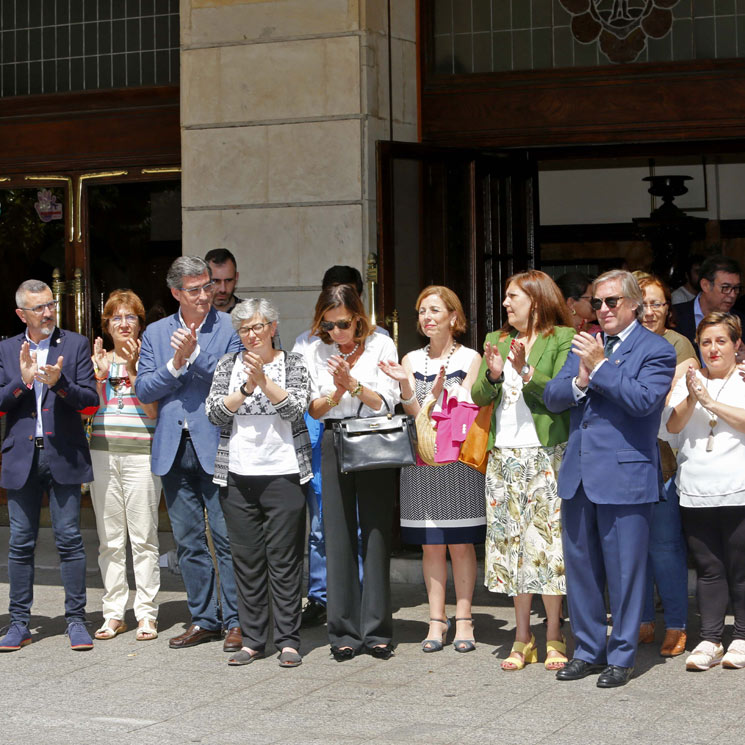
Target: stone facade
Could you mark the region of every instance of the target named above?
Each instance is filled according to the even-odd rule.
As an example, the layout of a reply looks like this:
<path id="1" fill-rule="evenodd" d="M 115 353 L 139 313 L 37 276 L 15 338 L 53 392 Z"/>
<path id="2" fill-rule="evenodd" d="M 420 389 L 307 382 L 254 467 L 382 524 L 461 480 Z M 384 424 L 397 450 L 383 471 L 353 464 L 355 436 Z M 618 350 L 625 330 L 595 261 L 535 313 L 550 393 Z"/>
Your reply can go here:
<path id="1" fill-rule="evenodd" d="M 272 298 L 280 309 L 282 341 L 286 347 L 309 324 L 324 270 L 335 263 L 357 266 L 364 273 L 367 256 L 376 247 L 375 142 L 380 139 L 417 140 L 416 41 L 416 0 L 391 0 L 388 18 L 389 0 L 181 0 L 181 92 L 183 227 L 183 254 L 204 255 L 210 248 L 227 247 L 236 255 L 240 274 L 239 296 L 260 295 Z"/>

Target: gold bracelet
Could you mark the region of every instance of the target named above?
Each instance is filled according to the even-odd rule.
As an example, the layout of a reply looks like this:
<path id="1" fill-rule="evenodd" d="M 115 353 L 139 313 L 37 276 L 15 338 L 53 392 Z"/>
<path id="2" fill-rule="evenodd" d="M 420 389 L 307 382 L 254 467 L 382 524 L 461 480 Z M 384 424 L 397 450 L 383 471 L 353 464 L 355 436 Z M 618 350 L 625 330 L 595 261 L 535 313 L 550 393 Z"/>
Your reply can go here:
<path id="1" fill-rule="evenodd" d="M 332 408 L 338 405 L 338 403 L 333 397 L 330 393 L 326 397 L 326 401 L 330 408 Z"/>
<path id="2" fill-rule="evenodd" d="M 355 397 L 361 395 L 363 389 L 363 385 L 358 381 L 357 385 L 350 391 L 350 396 Z"/>

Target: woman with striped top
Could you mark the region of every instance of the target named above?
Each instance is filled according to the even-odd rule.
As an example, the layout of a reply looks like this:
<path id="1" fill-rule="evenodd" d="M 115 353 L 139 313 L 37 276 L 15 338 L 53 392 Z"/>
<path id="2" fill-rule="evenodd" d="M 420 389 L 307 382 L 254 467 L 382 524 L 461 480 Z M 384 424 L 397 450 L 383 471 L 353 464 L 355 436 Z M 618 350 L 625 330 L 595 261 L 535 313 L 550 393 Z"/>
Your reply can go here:
<path id="1" fill-rule="evenodd" d="M 104 351 L 102 338 L 95 339 L 93 361 L 101 405 L 94 417 L 90 442 L 94 479 L 91 490 L 99 538 L 99 563 L 104 585 L 103 609 L 104 623 L 94 636 L 100 640 L 110 639 L 127 630 L 124 617 L 129 591 L 126 573 L 126 545 L 128 536 L 132 552 L 136 588 L 134 611 L 138 622 L 137 641 L 145 641 L 157 638 L 156 622 L 158 610 L 156 599 L 160 584 L 158 532 L 158 506 L 161 492 L 160 479 L 152 473 L 150 461 L 151 446 L 158 404 L 140 404 L 134 393 L 141 334 L 145 323 L 144 307 L 139 297 L 130 290 L 116 290 L 108 297 L 102 316 L 102 329 L 114 342 L 113 351 Z"/>

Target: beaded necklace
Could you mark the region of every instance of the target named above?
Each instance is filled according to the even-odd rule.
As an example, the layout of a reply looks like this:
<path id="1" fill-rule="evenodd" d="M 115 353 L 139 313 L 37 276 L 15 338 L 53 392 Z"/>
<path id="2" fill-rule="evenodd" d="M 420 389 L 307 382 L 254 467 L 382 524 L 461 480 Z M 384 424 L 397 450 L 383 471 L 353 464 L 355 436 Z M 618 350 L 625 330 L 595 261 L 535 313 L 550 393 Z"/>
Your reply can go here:
<path id="1" fill-rule="evenodd" d="M 424 349 L 425 354 L 424 365 L 424 379 L 427 380 L 428 376 L 428 361 L 430 358 L 430 344 L 428 343 Z M 457 346 L 457 342 L 453 339 L 453 343 L 448 354 L 444 364 L 444 365 L 440 367 L 444 367 L 446 373 L 451 358 Z"/>
<path id="2" fill-rule="evenodd" d="M 336 348 L 340 356 L 346 361 L 356 353 L 359 347 L 359 342 L 357 342 L 352 350 L 348 353 L 343 353 L 338 343 L 335 343 Z"/>

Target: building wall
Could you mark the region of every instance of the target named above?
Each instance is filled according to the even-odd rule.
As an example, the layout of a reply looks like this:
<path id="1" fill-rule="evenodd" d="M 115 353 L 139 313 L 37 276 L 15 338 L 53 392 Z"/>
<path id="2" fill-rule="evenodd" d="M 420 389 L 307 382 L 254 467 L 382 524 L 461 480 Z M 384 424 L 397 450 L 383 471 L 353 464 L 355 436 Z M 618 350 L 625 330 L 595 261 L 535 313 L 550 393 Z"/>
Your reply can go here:
<path id="1" fill-rule="evenodd" d="M 391 0 L 391 18 L 388 0 L 181 0 L 181 91 L 183 230 L 183 254 L 203 255 L 213 247 L 228 247 L 238 258 L 240 296 L 263 295 L 274 299 L 280 310 L 282 340 L 286 347 L 309 324 L 324 270 L 333 264 L 350 264 L 365 272 L 367 256 L 376 246 L 375 193 L 375 142 L 379 139 L 415 140 L 417 135 L 416 28 L 415 0 Z"/>

